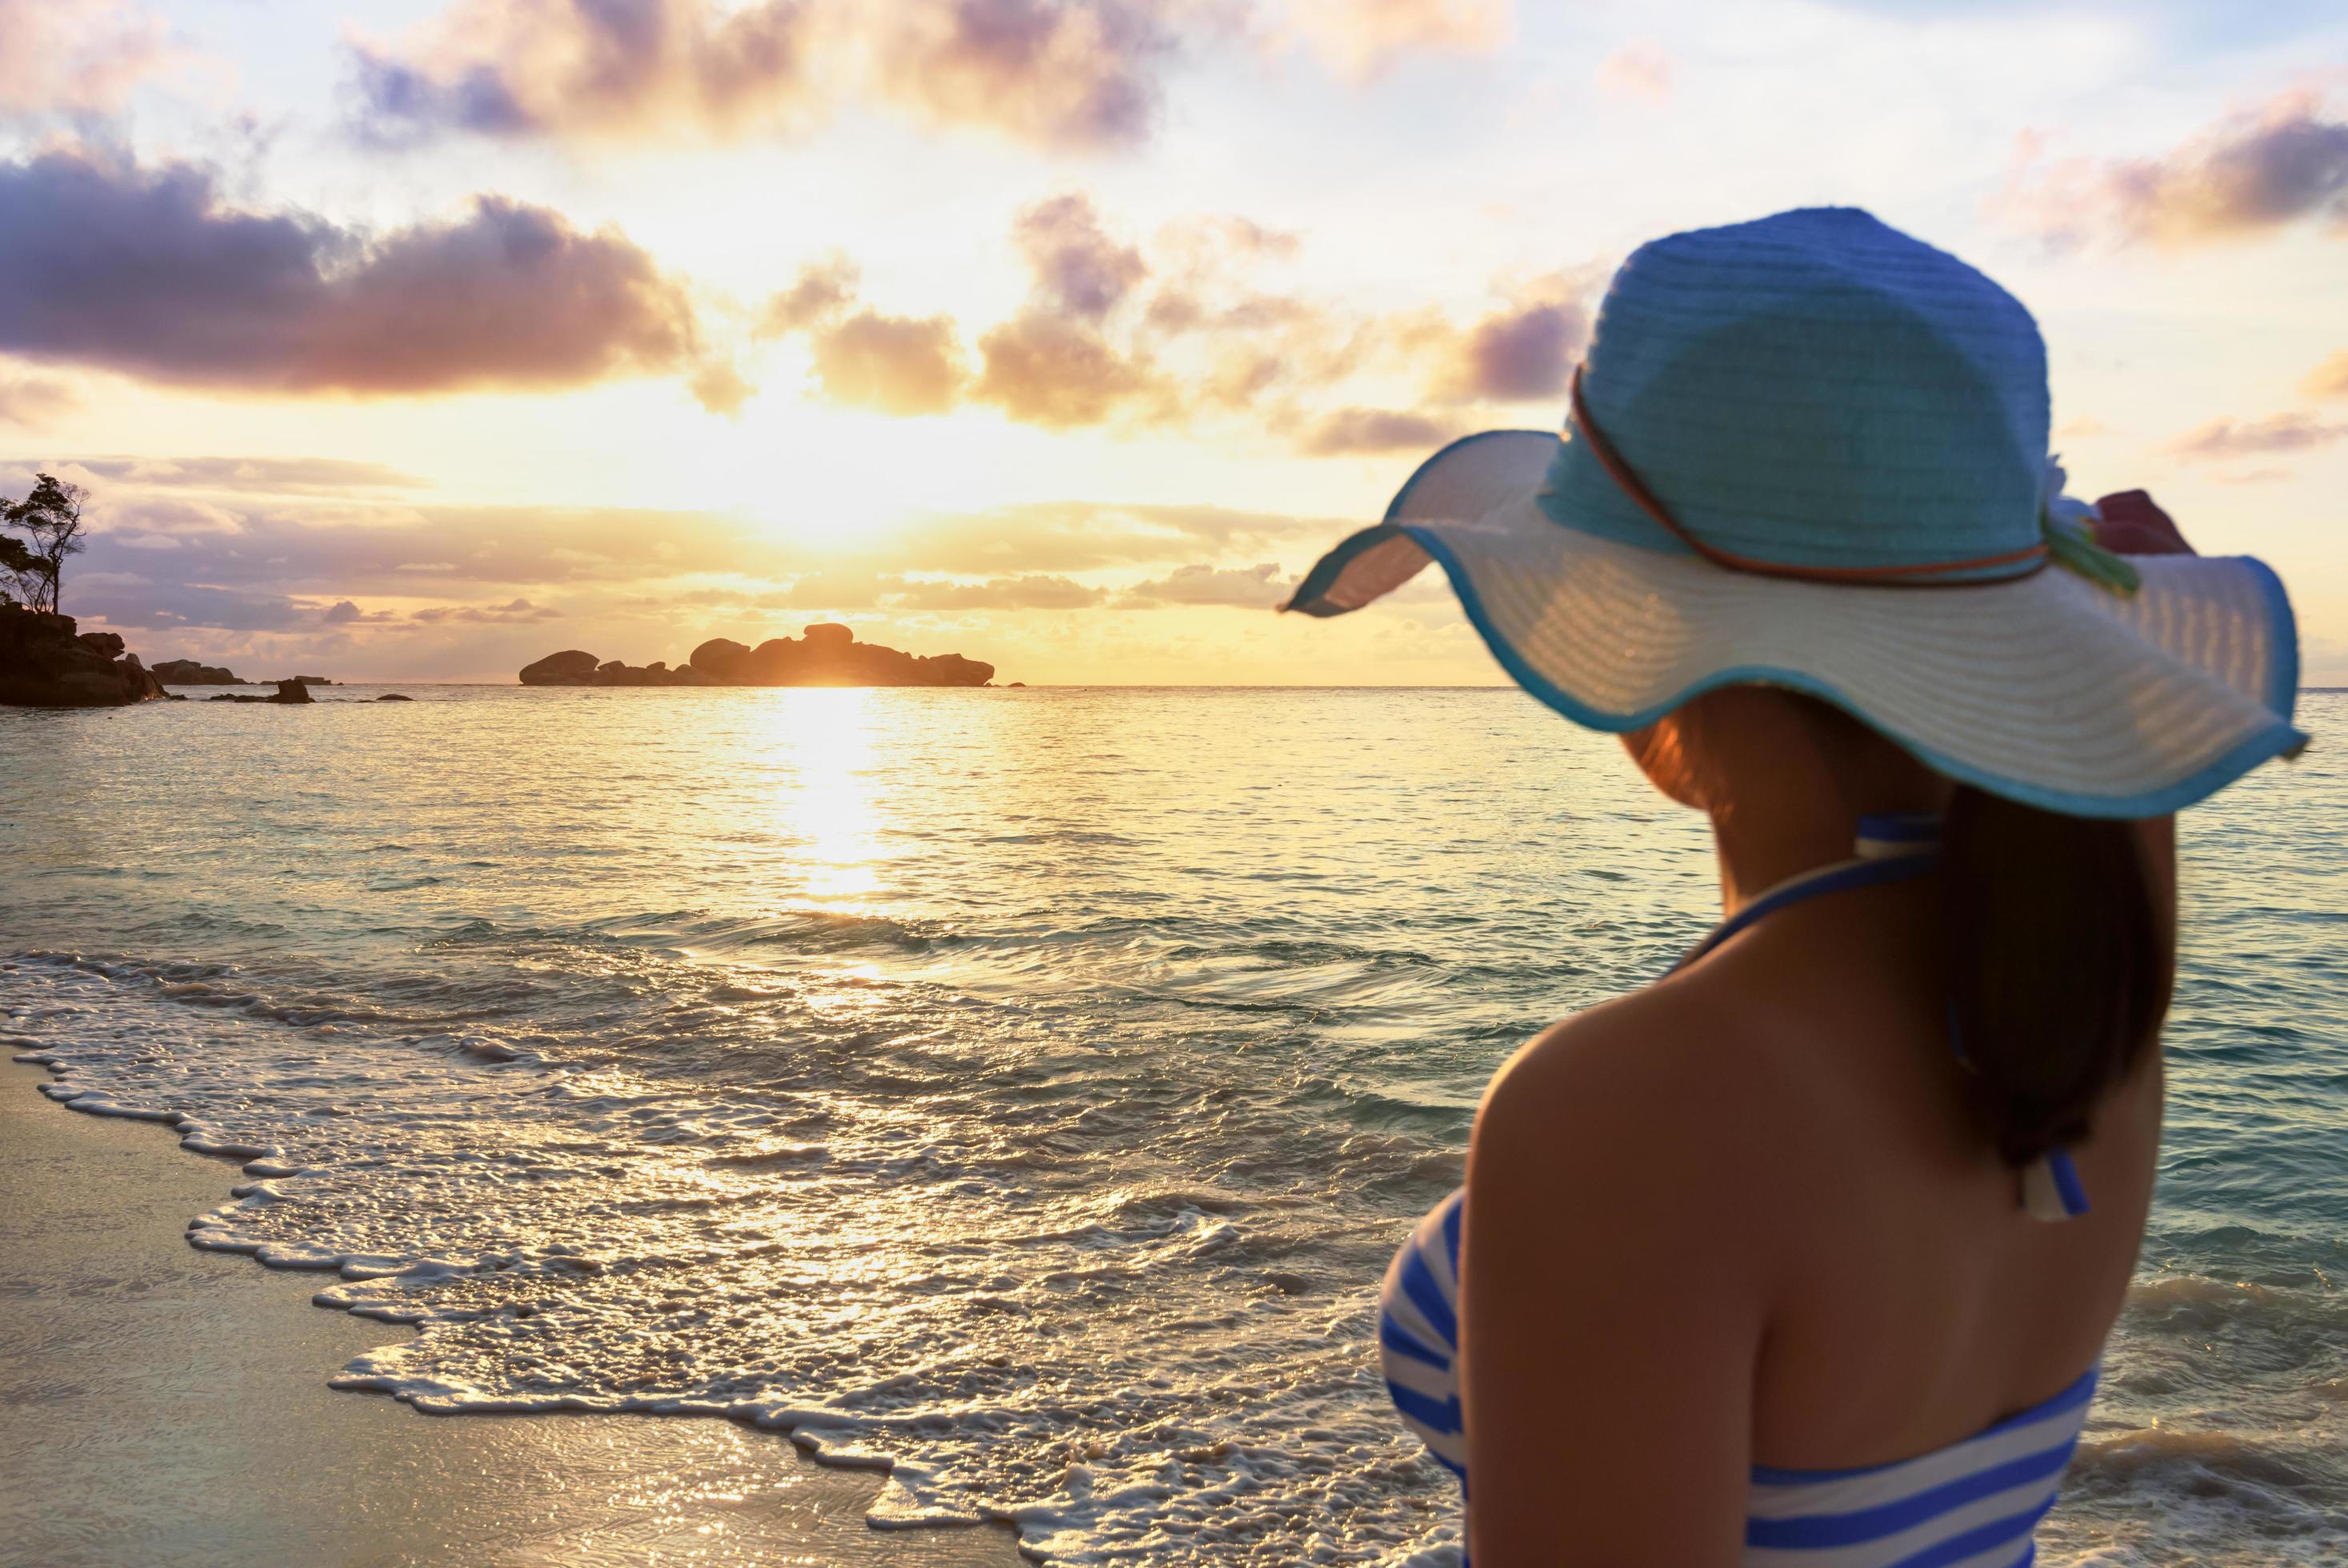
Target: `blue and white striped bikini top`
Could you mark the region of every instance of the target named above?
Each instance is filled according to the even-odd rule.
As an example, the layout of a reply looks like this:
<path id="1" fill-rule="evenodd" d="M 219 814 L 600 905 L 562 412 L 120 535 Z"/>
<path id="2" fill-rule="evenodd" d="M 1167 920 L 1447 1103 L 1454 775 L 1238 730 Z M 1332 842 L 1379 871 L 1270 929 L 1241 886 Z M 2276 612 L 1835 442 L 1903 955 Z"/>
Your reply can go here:
<path id="1" fill-rule="evenodd" d="M 1969 1439 L 1918 1458 L 1853 1470 L 1807 1470 L 1752 1467 L 1744 1562 L 1751 1568 L 2020 1568 L 2034 1561 L 2035 1524 L 2052 1506 L 2096 1392 L 2096 1369 L 2091 1367 L 2067 1388 Z M 1426 1217 L 1396 1255 L 1385 1279 L 1380 1307 L 1380 1355 L 1388 1389 L 1403 1419 L 1467 1488 L 1468 1460 L 1457 1375 L 1463 1187 Z M 1933 864 L 1937 826 L 1930 817 L 1862 818 L 1855 859 L 1794 878 L 1754 899 L 1680 962 L 1690 964 L 1767 914 L 1806 898 L 1923 875 Z M 2086 1199 L 2067 1156 L 2059 1150 L 2023 1174 L 2020 1199 L 2034 1217 L 2057 1222 L 2086 1212 Z"/>

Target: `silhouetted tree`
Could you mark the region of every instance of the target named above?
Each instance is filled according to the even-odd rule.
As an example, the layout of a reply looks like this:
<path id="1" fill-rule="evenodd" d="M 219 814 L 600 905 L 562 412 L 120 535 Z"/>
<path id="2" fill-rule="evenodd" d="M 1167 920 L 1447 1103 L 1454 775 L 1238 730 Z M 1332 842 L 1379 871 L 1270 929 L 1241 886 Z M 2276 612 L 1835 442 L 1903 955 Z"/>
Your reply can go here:
<path id="1" fill-rule="evenodd" d="M 0 533 L 0 605 L 15 605 L 20 594 L 29 594 L 29 583 L 38 575 L 39 561 L 19 540 Z"/>
<path id="2" fill-rule="evenodd" d="M 13 548 L 0 554 L 0 567 L 9 571 L 28 606 L 36 611 L 59 611 L 64 561 L 85 549 L 83 513 L 88 492 L 84 486 L 62 482 L 46 473 L 36 475 L 36 484 L 25 500 L 14 503 L 0 500 L 0 524 L 24 534 L 24 542 L 5 541 Z"/>

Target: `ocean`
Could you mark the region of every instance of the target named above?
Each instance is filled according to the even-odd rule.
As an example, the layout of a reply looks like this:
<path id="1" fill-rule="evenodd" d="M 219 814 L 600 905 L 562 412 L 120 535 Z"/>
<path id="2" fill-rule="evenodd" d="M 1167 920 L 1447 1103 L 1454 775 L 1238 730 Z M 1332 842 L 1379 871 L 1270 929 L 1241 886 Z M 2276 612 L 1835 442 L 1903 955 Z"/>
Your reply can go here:
<path id="1" fill-rule="evenodd" d="M 417 702 L 0 713 L 0 1040 L 58 1071 L 51 1091 L 87 1110 L 176 1119 L 190 1146 L 242 1157 L 191 1241 L 318 1274 L 319 1301 L 421 1331 L 318 1376 L 436 1411 L 701 1410 L 792 1430 L 832 1460 L 893 1466 L 876 1520 L 1009 1519 L 1032 1554 L 1056 1563 L 1443 1563 L 1457 1560 L 1457 1489 L 1395 1423 L 1373 1366 L 1373 1299 L 1387 1258 L 1419 1214 L 1456 1184 L 1479 1088 L 1509 1050 L 1545 1023 L 1656 975 L 1715 917 L 1708 844 L 1698 820 L 1647 791 L 1615 751 L 1510 689 L 593 690 L 409 686 Z M 2317 743 L 2183 820 L 2186 928 L 2160 1195 L 2094 1417 L 2039 1560 L 2074 1565 L 2313 1563 L 2348 1561 L 2348 694 L 2309 693 L 2301 717 Z"/>

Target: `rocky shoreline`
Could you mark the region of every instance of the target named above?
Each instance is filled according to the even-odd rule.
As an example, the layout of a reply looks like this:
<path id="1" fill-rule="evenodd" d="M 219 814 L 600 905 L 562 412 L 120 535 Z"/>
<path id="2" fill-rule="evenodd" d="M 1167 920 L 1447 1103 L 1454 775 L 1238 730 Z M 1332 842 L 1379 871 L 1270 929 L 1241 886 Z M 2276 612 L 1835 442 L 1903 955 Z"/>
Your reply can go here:
<path id="1" fill-rule="evenodd" d="M 685 664 L 673 667 L 664 662 L 633 667 L 621 661 L 602 661 L 582 649 L 555 653 L 521 668 L 518 678 L 528 686 L 794 686 L 976 687 L 991 685 L 995 666 L 953 654 L 921 656 L 878 645 L 855 642 L 853 629 L 833 622 L 804 626 L 801 638 L 772 638 L 753 646 L 725 638 L 711 639 L 695 649 Z"/>
<path id="2" fill-rule="evenodd" d="M 126 652 L 123 638 L 113 633 L 79 633 L 74 617 L 0 604 L 0 705 L 59 707 L 122 706 L 166 697 L 162 686 L 134 655 Z"/>
<path id="3" fill-rule="evenodd" d="M 223 667 L 203 665 L 193 660 L 167 660 L 149 668 L 126 649 L 123 638 L 115 633 L 79 633 L 74 617 L 0 603 L 0 705 L 60 708 L 124 706 L 143 701 L 190 699 L 164 689 L 165 683 L 180 686 L 274 686 L 271 695 L 218 694 L 204 700 L 242 704 L 307 705 L 315 701 L 310 688 L 337 684 L 324 676 L 298 676 L 272 683 L 243 680 Z M 404 695 L 389 694 L 373 701 L 410 701 Z"/>

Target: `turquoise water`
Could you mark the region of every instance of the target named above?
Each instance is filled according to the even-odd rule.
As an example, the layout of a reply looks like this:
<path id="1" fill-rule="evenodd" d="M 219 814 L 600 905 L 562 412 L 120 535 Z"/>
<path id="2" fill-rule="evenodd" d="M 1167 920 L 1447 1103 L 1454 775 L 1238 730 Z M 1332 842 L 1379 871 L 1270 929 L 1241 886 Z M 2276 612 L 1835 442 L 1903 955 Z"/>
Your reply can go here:
<path id="1" fill-rule="evenodd" d="M 248 1161 L 193 1241 L 321 1272 L 322 1300 L 419 1326 L 417 1337 L 319 1375 L 440 1410 L 575 1408 L 709 1410 L 788 1429 L 835 1458 L 894 1464 L 881 1521 L 996 1515 L 1049 1562 L 1440 1563 L 1456 1539 L 1452 1484 L 1398 1432 L 1372 1371 L 1372 1300 L 1387 1256 L 1416 1217 L 1456 1183 L 1476 1095 L 1506 1052 L 1547 1021 L 1653 976 L 1713 918 L 1709 853 L 1698 820 L 1646 792 L 1613 751 L 1510 691 L 800 691 L 414 689 L 417 703 L 0 713 L 0 1032 L 52 1062 L 84 1109 L 178 1118 L 189 1140 Z M 2348 857 L 2339 839 L 2348 776 L 2328 750 L 2348 697 L 2312 693 L 2302 716 L 2318 744 L 2186 819 L 2187 930 L 2161 1197 L 2099 1406 L 2041 1560 L 2109 1564 L 2324 1563 L 2348 1551 Z"/>

